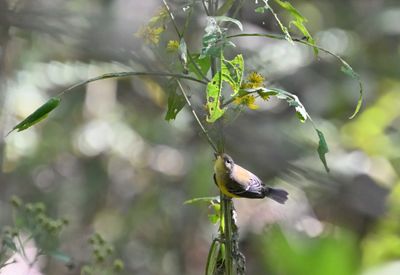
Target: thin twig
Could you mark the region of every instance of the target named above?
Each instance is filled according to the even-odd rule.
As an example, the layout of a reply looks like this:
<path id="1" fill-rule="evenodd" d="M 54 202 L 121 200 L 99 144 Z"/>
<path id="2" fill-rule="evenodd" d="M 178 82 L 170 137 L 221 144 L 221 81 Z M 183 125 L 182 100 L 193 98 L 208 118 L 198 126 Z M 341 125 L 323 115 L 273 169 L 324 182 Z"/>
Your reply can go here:
<path id="1" fill-rule="evenodd" d="M 207 140 L 216 153 L 217 153 L 217 148 L 216 146 L 209 135 L 207 131 L 201 122 L 188 97 L 180 81 L 178 79 L 177 81 L 178 85 L 192 113 L 197 122 L 205 136 L 206 136 Z"/>
<path id="2" fill-rule="evenodd" d="M 165 7 L 166 8 L 169 15 L 173 24 L 175 30 L 177 34 L 180 39 L 182 38 L 182 34 L 180 32 L 173 15 L 168 4 L 167 4 L 166 0 L 162 0 L 163 3 Z"/>
<path id="3" fill-rule="evenodd" d="M 172 22 L 177 35 L 179 39 L 179 40 L 184 39 L 183 35 L 187 27 L 186 24 L 188 24 L 191 15 L 191 11 L 189 14 L 186 20 L 184 29 L 182 33 L 179 30 L 173 14 L 166 0 L 162 0 L 164 5 L 166 8 L 168 12 L 170 18 Z M 202 78 L 208 82 L 210 81 L 203 73 L 199 67 L 193 59 L 191 55 L 191 53 L 188 48 L 187 50 L 187 54 L 191 63 L 192 63 L 197 72 L 202 76 Z"/>
<path id="4" fill-rule="evenodd" d="M 66 93 L 67 92 L 77 87 L 88 84 L 88 83 L 99 80 L 111 78 L 117 78 L 133 76 L 153 76 L 170 77 L 174 77 L 183 79 L 187 79 L 193 81 L 206 85 L 207 85 L 207 82 L 200 80 L 196 78 L 181 74 L 177 74 L 165 72 L 140 72 L 126 71 L 128 72 L 109 73 L 105 74 L 92 78 L 79 82 L 65 89 L 58 94 L 59 97 Z"/>

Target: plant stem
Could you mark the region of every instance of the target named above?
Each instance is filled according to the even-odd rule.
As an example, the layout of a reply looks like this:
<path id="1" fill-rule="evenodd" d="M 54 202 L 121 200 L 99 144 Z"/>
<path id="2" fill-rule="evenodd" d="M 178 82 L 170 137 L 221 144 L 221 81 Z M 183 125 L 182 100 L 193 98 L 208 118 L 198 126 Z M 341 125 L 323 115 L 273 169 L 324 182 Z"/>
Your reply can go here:
<path id="1" fill-rule="evenodd" d="M 201 122 L 194 109 L 180 81 L 178 79 L 177 81 L 178 85 L 189 107 L 190 108 L 193 115 L 196 120 L 202 131 L 206 137 L 208 142 L 212 148 L 213 148 L 215 153 L 217 152 L 217 148 L 205 128 Z"/>
<path id="2" fill-rule="evenodd" d="M 166 72 L 140 72 L 126 71 L 128 72 L 109 73 L 105 74 L 92 78 L 79 82 L 65 89 L 58 94 L 58 96 L 61 96 L 67 92 L 73 89 L 86 84 L 99 80 L 111 78 L 116 78 L 134 76 L 153 76 L 170 77 L 174 77 L 183 79 L 187 79 L 193 81 L 206 85 L 207 85 L 207 82 L 200 80 L 196 78 L 181 74 L 170 73 Z"/>
<path id="3" fill-rule="evenodd" d="M 225 253 L 224 257 L 225 261 L 224 263 L 225 267 L 225 275 L 233 275 L 233 244 L 232 231 L 233 227 L 232 222 L 233 221 L 232 216 L 232 199 L 226 196 L 221 193 L 220 195 L 221 201 L 221 211 L 223 215 L 224 230 L 223 231 L 223 238 L 225 246 Z"/>

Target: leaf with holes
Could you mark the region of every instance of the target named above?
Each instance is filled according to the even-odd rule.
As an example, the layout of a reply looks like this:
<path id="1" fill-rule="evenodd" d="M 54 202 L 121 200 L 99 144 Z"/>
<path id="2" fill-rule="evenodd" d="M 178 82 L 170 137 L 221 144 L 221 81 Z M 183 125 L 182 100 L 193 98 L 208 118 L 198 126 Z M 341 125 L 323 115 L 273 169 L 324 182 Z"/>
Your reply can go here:
<path id="1" fill-rule="evenodd" d="M 208 113 L 207 120 L 207 122 L 213 123 L 214 122 L 220 118 L 224 113 L 226 109 L 225 108 L 221 108 L 221 98 L 222 80 L 221 71 L 216 74 L 215 74 L 213 78 L 207 85 L 207 93 L 206 97 L 207 101 L 206 105 Z"/>
<path id="2" fill-rule="evenodd" d="M 233 92 L 232 96 L 236 95 L 239 91 L 241 86 L 243 76 L 244 64 L 243 56 L 240 54 L 241 55 L 237 55 L 234 59 L 230 61 L 223 58 L 221 64 L 222 80 L 228 82 L 231 87 L 233 91 Z"/>

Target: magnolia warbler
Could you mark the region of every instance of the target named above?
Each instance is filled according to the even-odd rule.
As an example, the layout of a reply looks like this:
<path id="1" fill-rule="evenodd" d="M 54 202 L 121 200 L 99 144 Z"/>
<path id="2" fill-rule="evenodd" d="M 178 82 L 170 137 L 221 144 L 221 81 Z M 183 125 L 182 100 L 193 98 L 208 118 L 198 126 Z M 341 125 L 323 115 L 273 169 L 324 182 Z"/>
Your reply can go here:
<path id="1" fill-rule="evenodd" d="M 234 163 L 233 159 L 227 154 L 217 155 L 214 167 L 214 180 L 222 193 L 229 197 L 233 197 L 240 198 L 238 197 L 260 199 L 267 197 L 272 199 L 279 203 L 284 204 L 288 198 L 288 192 L 284 190 L 272 188 L 264 185 L 262 181 L 254 174 L 242 167 Z"/>

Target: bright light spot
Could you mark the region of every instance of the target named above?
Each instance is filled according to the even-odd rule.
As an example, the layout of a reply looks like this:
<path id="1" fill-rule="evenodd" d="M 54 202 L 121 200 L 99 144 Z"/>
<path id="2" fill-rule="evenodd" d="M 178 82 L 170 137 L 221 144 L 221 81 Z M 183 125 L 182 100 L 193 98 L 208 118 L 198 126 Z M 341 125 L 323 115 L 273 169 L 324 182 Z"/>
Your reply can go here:
<path id="1" fill-rule="evenodd" d="M 317 33 L 316 38 L 318 42 L 317 44 L 324 48 L 325 48 L 336 54 L 343 55 L 350 45 L 350 37 L 349 33 L 341 29 L 334 28 L 328 30 Z"/>
<path id="2" fill-rule="evenodd" d="M 148 159 L 149 163 L 148 163 L 151 168 L 162 173 L 173 176 L 178 176 L 182 175 L 185 171 L 184 166 L 184 159 L 181 153 L 177 150 L 168 146 L 160 145 L 153 148 Z"/>
<path id="3" fill-rule="evenodd" d="M 113 141 L 113 132 L 110 126 L 107 122 L 99 120 L 95 120 L 86 124 L 77 134 L 74 139 L 74 144 L 77 149 L 83 154 L 90 157 L 95 156 L 109 149 Z"/>
<path id="4" fill-rule="evenodd" d="M 398 8 L 392 8 L 390 9 L 385 11 L 380 14 L 379 19 L 379 25 L 382 31 L 388 34 L 396 35 L 400 34 L 400 9 Z"/>

